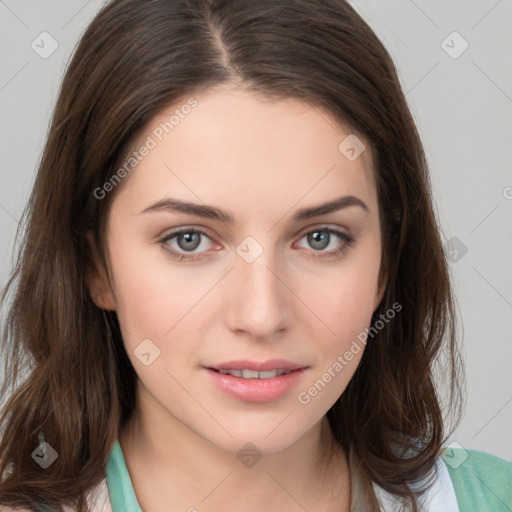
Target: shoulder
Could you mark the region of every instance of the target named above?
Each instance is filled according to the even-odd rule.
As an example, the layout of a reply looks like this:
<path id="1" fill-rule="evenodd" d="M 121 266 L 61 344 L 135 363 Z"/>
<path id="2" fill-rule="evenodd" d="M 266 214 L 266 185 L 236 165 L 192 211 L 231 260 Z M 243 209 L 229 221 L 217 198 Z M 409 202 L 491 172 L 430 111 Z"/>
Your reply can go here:
<path id="1" fill-rule="evenodd" d="M 442 458 L 450 476 L 461 512 L 468 510 L 487 510 L 495 512 L 512 510 L 512 463 L 494 455 L 476 450 L 467 450 L 461 447 L 446 447 L 442 453 Z"/>

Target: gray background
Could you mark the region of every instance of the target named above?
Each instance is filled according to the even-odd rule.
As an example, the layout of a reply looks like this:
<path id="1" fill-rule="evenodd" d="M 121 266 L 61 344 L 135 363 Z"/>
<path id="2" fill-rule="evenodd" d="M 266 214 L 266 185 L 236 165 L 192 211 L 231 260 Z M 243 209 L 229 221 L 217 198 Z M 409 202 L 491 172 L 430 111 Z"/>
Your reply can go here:
<path id="1" fill-rule="evenodd" d="M 353 4 L 381 38 L 396 62 L 407 98 L 422 136 L 431 169 L 436 202 L 452 261 L 451 267 L 464 329 L 463 340 L 467 371 L 467 405 L 462 424 L 451 439 L 464 447 L 488 451 L 512 461 L 512 371 L 512 266 L 512 179 L 510 146 L 512 142 L 512 70 L 509 59 L 512 54 L 512 39 L 509 28 L 512 17 L 512 0 L 435 1 L 409 0 L 352 0 Z M 0 100 L 1 104 L 0 207 L 0 285 L 5 282 L 11 267 L 16 227 L 31 188 L 61 78 L 67 61 L 82 31 L 103 3 L 99 0 L 0 0 Z M 31 45 L 40 53 L 50 52 L 52 37 L 59 46 L 48 58 L 42 58 Z"/>

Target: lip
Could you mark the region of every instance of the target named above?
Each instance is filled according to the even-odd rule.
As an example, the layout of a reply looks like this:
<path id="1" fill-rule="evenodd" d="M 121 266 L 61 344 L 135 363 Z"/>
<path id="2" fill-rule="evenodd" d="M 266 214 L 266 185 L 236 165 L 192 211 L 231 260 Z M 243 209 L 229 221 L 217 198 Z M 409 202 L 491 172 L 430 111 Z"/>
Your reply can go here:
<path id="1" fill-rule="evenodd" d="M 235 360 L 215 365 L 209 365 L 207 368 L 218 370 L 238 370 L 247 369 L 255 371 L 267 371 L 276 369 L 295 370 L 307 367 L 305 365 L 281 359 L 273 359 L 261 362 L 248 360 Z"/>
<path id="2" fill-rule="evenodd" d="M 307 367 L 288 362 L 281 360 L 273 360 L 262 363 L 258 363 L 247 361 L 234 361 L 213 367 L 202 367 L 201 369 L 215 386 L 224 393 L 231 397 L 241 401 L 255 403 L 271 402 L 277 400 L 285 395 L 298 385 Z M 257 371 L 265 371 L 275 369 L 286 369 L 291 371 L 286 374 L 267 379 L 246 379 L 226 374 L 222 374 L 217 371 L 219 369 L 249 369 Z M 283 363 L 294 366 L 287 368 Z"/>

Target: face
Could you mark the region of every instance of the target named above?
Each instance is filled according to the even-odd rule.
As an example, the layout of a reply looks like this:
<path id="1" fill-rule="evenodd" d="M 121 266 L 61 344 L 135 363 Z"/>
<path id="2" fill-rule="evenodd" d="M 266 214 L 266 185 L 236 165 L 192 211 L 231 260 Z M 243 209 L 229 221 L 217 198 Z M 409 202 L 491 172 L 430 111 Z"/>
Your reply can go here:
<path id="1" fill-rule="evenodd" d="M 364 349 L 360 334 L 367 328 L 383 293 L 379 285 L 381 246 L 377 198 L 368 145 L 358 157 L 361 146 L 325 112 L 294 99 L 272 101 L 240 89 L 219 87 L 177 103 L 151 120 L 143 136 L 136 142 L 131 169 L 115 193 L 107 225 L 107 246 L 112 282 L 93 280 L 97 306 L 117 311 L 126 351 L 138 375 L 139 415 L 188 430 L 233 453 L 250 441 L 266 454 L 285 448 L 316 426 L 343 392 L 358 365 Z"/>

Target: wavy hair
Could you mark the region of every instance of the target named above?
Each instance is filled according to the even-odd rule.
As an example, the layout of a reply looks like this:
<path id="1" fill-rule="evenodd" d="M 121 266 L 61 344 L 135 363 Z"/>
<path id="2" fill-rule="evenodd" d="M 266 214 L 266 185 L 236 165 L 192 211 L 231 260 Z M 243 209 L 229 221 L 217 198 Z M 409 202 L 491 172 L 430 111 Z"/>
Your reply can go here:
<path id="1" fill-rule="evenodd" d="M 92 303 L 85 272 L 93 262 L 87 236 L 90 232 L 106 269 L 105 222 L 117 189 L 99 201 L 93 192 L 113 175 L 147 121 L 180 98 L 229 81 L 273 99 L 295 98 L 323 108 L 367 141 L 371 148 L 380 211 L 383 247 L 381 274 L 388 276 L 384 297 L 372 318 L 374 323 L 397 302 L 404 309 L 373 336 L 348 387 L 326 415 L 337 443 L 353 450 L 366 483 L 374 482 L 417 511 L 417 499 L 425 489 L 414 486 L 429 475 L 447 437 L 446 412 L 453 414 L 454 425 L 460 420 L 462 375 L 456 332 L 456 312 L 422 144 L 388 52 L 364 20 L 344 0 L 113 0 L 96 15 L 78 44 L 64 76 L 34 185 L 19 226 L 22 236 L 13 270 L 1 297 L 8 306 L 2 338 L 5 366 L 2 394 L 5 403 L 0 419 L 0 504 L 36 509 L 42 504 L 61 510 L 64 504 L 87 512 L 86 492 L 102 480 L 110 449 L 134 408 L 136 374 L 126 354 L 115 312 L 101 310 Z M 58 451 L 58 458 L 48 469 L 41 469 L 30 457 L 42 438 Z M 446 386 L 444 394 L 433 377 L 439 362 Z"/>

